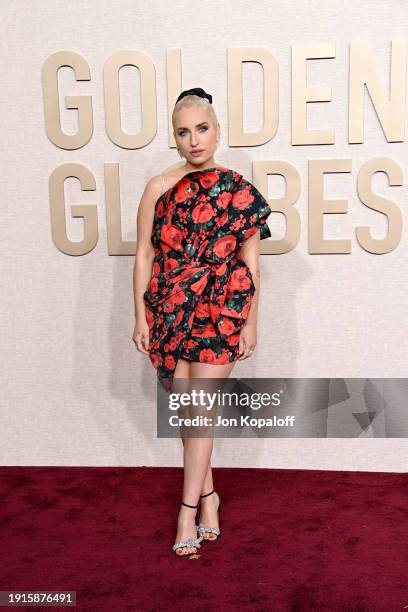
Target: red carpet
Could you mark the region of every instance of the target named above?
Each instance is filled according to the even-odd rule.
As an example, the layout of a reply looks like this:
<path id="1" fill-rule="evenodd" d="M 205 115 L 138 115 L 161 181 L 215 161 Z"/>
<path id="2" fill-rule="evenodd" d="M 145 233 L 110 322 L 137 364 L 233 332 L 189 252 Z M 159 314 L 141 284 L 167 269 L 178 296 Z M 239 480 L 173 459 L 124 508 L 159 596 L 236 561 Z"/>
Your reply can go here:
<path id="1" fill-rule="evenodd" d="M 182 480 L 182 468 L 4 467 L 1 471 L 1 557 L 0 590 L 76 590 L 77 608 L 82 611 L 197 610 L 236 610 L 307 612 L 312 611 L 387 612 L 408 609 L 408 475 L 395 473 L 335 472 L 297 470 L 214 468 L 215 486 L 222 496 L 221 537 L 217 543 L 203 543 L 198 559 L 178 559 L 172 551 Z M 37 610 L 64 609 L 33 606 L 18 609 Z"/>

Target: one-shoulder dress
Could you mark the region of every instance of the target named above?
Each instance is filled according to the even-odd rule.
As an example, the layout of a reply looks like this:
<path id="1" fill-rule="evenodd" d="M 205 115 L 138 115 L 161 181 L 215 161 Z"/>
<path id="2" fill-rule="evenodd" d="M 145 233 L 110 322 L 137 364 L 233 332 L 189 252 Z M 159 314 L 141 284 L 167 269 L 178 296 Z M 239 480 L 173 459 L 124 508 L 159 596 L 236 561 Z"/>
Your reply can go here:
<path id="1" fill-rule="evenodd" d="M 239 338 L 241 327 L 247 316 L 256 289 L 250 269 L 238 253 L 245 241 L 259 229 L 261 240 L 272 236 L 266 220 L 272 211 L 268 203 L 255 186 L 234 170 L 219 166 L 189 172 L 159 197 L 155 205 L 151 239 L 155 252 L 152 275 L 144 295 L 146 318 L 149 328 L 149 358 L 157 372 L 158 381 L 167 391 L 171 390 L 176 365 L 180 357 L 193 361 L 224 365 L 239 358 Z"/>

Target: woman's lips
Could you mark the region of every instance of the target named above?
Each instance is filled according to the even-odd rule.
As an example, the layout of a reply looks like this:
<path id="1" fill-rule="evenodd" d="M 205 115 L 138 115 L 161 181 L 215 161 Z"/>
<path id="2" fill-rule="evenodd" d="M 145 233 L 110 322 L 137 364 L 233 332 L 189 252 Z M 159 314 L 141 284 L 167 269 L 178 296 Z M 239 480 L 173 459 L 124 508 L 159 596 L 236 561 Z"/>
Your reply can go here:
<path id="1" fill-rule="evenodd" d="M 190 153 L 194 156 L 197 156 L 203 153 L 203 150 L 198 150 L 200 151 L 193 151 Z"/>

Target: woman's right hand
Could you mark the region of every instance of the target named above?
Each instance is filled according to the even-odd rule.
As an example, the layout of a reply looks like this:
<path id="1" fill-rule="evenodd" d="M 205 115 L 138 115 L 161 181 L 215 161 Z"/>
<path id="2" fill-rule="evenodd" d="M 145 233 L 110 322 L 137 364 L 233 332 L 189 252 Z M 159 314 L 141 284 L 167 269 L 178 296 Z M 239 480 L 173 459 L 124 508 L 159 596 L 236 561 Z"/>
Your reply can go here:
<path id="1" fill-rule="evenodd" d="M 149 327 L 146 320 L 142 322 L 136 322 L 133 335 L 133 340 L 136 346 L 137 350 L 145 354 L 149 355 Z"/>

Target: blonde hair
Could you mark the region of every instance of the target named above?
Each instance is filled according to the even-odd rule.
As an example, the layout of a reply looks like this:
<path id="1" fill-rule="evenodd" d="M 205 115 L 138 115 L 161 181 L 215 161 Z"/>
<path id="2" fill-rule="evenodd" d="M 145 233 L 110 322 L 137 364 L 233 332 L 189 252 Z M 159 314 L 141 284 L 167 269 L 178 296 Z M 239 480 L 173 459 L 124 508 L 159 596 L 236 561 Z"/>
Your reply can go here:
<path id="1" fill-rule="evenodd" d="M 180 99 L 176 104 L 173 110 L 172 115 L 172 119 L 173 131 L 175 131 L 175 117 L 177 112 L 182 108 L 190 108 L 194 106 L 201 106 L 207 108 L 210 114 L 211 119 L 216 127 L 218 120 L 213 106 L 207 99 L 202 97 L 195 94 L 189 94 Z"/>

